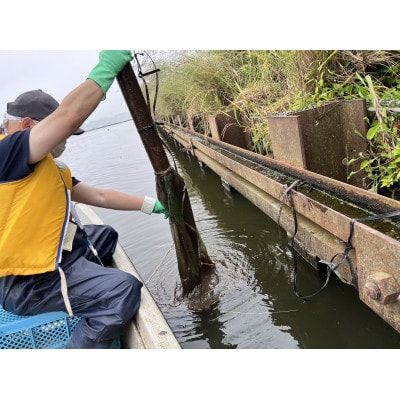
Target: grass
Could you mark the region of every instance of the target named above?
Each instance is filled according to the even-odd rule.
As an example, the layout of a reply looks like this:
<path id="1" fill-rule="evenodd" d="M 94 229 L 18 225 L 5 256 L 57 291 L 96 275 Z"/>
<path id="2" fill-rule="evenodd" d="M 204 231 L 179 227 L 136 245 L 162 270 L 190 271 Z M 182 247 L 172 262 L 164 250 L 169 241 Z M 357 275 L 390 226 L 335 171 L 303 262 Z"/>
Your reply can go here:
<path id="1" fill-rule="evenodd" d="M 267 115 L 287 112 L 320 105 L 324 102 L 339 99 L 364 99 L 375 108 L 375 112 L 368 115 L 368 121 L 375 134 L 369 132 L 370 152 L 359 156 L 366 162 L 363 167 L 370 170 L 371 190 L 376 191 L 380 188 L 397 186 L 400 180 L 397 172 L 399 147 L 397 117 L 380 105 L 383 100 L 400 100 L 400 51 L 346 50 L 212 50 L 205 51 L 157 52 L 151 54 L 161 71 L 156 113 L 156 118 L 182 124 L 188 127 L 190 120 L 197 131 L 209 135 L 208 116 L 220 113 L 234 115 L 238 123 L 251 133 L 255 153 L 273 154 L 269 137 Z M 381 170 L 380 165 L 384 165 L 386 170 Z M 149 86 L 156 84 L 152 79 Z"/>

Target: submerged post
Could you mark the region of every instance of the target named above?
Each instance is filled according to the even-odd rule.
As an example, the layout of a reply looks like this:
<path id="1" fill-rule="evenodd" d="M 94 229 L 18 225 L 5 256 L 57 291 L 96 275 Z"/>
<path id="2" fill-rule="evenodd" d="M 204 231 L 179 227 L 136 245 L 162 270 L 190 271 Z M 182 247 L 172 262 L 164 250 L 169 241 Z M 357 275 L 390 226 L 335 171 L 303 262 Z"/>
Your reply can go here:
<path id="1" fill-rule="evenodd" d="M 201 270 L 203 265 L 214 265 L 209 257 L 196 227 L 189 197 L 183 180 L 170 164 L 153 120 L 150 109 L 145 100 L 136 76 L 130 63 L 128 63 L 118 76 L 117 80 L 153 168 L 156 178 L 157 197 L 169 212 L 169 222 L 175 246 L 180 277 L 184 294 L 188 294 L 201 282 Z"/>

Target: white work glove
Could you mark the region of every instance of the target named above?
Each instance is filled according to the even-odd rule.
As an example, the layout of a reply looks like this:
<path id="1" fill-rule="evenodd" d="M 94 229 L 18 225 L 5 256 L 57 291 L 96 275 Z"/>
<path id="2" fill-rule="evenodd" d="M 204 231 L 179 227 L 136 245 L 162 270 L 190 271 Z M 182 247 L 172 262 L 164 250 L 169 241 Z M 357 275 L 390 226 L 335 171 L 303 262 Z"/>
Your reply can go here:
<path id="1" fill-rule="evenodd" d="M 141 211 L 149 215 L 153 213 L 159 214 L 162 213 L 164 214 L 164 219 L 166 219 L 170 216 L 168 212 L 159 200 L 148 196 L 145 196 L 141 209 Z"/>

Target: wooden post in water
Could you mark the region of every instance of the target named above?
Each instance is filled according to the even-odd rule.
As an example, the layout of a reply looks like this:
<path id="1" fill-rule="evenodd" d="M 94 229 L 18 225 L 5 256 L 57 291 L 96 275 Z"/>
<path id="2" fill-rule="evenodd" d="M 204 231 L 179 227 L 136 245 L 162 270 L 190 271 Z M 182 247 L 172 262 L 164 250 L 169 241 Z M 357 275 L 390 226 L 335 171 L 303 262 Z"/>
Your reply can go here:
<path id="1" fill-rule="evenodd" d="M 130 63 L 128 63 L 118 76 L 117 80 L 153 168 L 156 176 L 156 182 L 157 196 L 169 212 L 169 222 L 175 246 L 180 277 L 184 294 L 188 294 L 201 282 L 201 270 L 204 264 L 208 266 L 213 265 L 196 227 L 189 197 L 183 180 L 170 164 L 153 120 L 150 109 L 145 100 L 136 76 Z"/>

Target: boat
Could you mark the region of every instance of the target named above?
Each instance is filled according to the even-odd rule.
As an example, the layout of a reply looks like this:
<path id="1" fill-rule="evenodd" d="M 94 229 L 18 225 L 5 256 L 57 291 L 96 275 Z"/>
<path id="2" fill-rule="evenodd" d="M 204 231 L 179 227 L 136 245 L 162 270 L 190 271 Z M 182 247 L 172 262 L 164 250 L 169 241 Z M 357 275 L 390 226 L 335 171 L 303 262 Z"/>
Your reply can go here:
<path id="1" fill-rule="evenodd" d="M 118 243 L 112 259 L 111 268 L 117 268 L 133 275 L 143 283 L 141 291 L 141 304 L 138 312 L 119 340 L 114 341 L 113 348 L 128 349 L 181 349 L 180 345 L 158 306 L 122 246 Z M 65 312 L 53 312 L 32 316 L 19 316 L 8 312 L 0 307 L 0 349 L 28 348 L 32 349 L 55 348 L 65 348 L 68 338 L 79 321 L 80 317 L 69 317 Z M 90 206 L 75 203 L 75 208 L 83 224 L 103 224 L 103 222 Z"/>
<path id="2" fill-rule="evenodd" d="M 141 304 L 139 310 L 134 319 L 128 327 L 121 339 L 121 347 L 131 349 L 177 349 L 181 348 L 175 336 L 151 294 L 145 285 L 139 274 L 131 261 L 120 244 L 118 242 L 112 261 L 112 267 L 117 268 L 126 272 L 130 273 L 140 280 L 143 284 L 141 292 Z M 76 203 L 75 207 L 83 224 L 91 223 L 94 224 L 103 224 L 103 222 L 90 206 Z"/>

